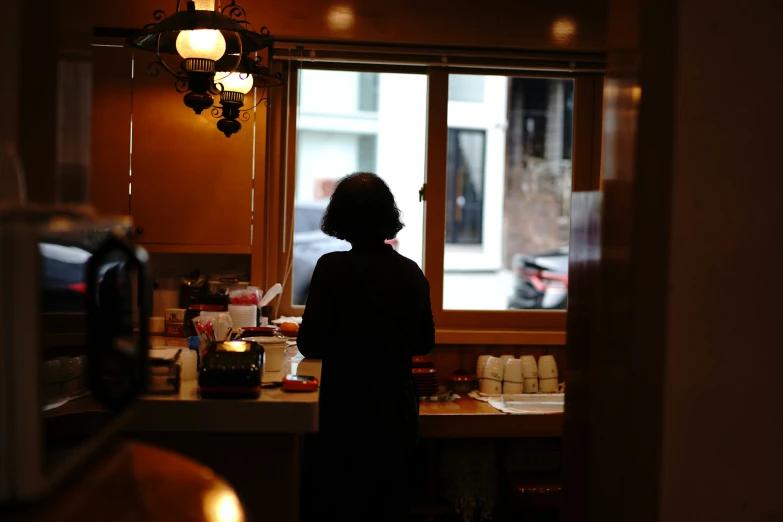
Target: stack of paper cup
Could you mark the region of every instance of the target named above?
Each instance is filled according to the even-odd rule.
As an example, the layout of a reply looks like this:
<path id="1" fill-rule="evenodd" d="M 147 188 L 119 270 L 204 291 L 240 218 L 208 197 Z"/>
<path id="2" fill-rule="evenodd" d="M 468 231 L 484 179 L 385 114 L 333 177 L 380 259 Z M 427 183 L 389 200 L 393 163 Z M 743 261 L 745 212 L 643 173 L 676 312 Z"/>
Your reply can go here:
<path id="1" fill-rule="evenodd" d="M 534 356 L 527 355 L 521 357 L 522 371 L 524 380 L 523 383 L 523 388 L 525 393 L 537 393 L 539 389 L 539 376 L 537 363 Z"/>
<path id="2" fill-rule="evenodd" d="M 232 305 L 228 305 L 228 310 L 232 323 L 232 328 L 235 330 L 239 328 L 253 327 L 257 327 L 257 316 L 258 310 L 256 305 Z"/>
<path id="3" fill-rule="evenodd" d="M 479 392 L 488 395 L 500 394 L 502 390 L 502 383 L 504 367 L 503 360 L 497 357 L 489 356 L 485 359 L 482 367 L 477 369 L 479 376 Z"/>
<path id="4" fill-rule="evenodd" d="M 476 369 L 476 374 L 478 378 L 484 378 L 484 372 L 486 361 L 492 356 L 488 355 L 482 355 L 478 357 Z"/>
<path id="5" fill-rule="evenodd" d="M 523 392 L 523 371 L 522 360 L 511 357 L 505 360 L 503 383 L 503 394 L 519 394 Z"/>
<path id="6" fill-rule="evenodd" d="M 539 389 L 545 393 L 556 393 L 558 390 L 558 369 L 553 355 L 545 355 L 540 357 L 538 362 L 539 384 Z"/>

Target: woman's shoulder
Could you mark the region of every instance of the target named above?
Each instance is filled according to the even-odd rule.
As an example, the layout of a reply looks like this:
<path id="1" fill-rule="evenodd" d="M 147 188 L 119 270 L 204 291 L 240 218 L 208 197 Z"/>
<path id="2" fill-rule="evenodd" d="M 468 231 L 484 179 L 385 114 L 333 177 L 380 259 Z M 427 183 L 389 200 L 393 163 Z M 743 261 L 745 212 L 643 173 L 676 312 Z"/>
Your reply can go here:
<path id="1" fill-rule="evenodd" d="M 349 251 L 334 251 L 323 254 L 318 261 L 318 265 L 325 267 L 330 266 L 341 265 L 348 261 Z"/>

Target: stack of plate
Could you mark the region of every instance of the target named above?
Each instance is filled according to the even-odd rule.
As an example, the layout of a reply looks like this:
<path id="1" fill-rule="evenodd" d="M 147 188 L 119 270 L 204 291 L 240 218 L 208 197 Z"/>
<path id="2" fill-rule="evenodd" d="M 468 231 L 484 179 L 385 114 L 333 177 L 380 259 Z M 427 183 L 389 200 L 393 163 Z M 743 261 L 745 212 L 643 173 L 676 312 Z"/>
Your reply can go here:
<path id="1" fill-rule="evenodd" d="M 424 397 L 432 396 L 436 394 L 438 389 L 438 379 L 436 370 L 433 368 L 412 368 L 412 377 L 418 391 L 419 396 Z"/>
<path id="2" fill-rule="evenodd" d="M 433 368 L 434 366 L 432 358 L 429 356 L 413 356 L 412 359 L 412 368 Z"/>

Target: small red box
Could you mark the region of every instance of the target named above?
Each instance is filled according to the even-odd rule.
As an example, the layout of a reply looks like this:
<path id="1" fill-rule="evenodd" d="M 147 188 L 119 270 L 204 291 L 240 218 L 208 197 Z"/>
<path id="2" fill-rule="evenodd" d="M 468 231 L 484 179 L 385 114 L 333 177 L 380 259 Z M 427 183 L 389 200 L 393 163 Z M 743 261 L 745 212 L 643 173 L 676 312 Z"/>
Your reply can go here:
<path id="1" fill-rule="evenodd" d="M 172 337 L 184 337 L 185 333 L 184 323 L 167 323 L 165 327 L 165 336 Z"/>

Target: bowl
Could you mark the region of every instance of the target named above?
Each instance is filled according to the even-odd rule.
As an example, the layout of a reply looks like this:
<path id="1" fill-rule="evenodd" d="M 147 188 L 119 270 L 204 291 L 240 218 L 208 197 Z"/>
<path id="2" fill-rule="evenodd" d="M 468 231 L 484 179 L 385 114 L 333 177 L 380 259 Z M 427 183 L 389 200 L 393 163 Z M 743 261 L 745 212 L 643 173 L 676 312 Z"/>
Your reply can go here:
<path id="1" fill-rule="evenodd" d="M 450 387 L 454 393 L 461 394 L 467 394 L 476 387 L 477 377 L 475 374 L 465 371 L 461 371 L 457 370 L 449 379 Z"/>

